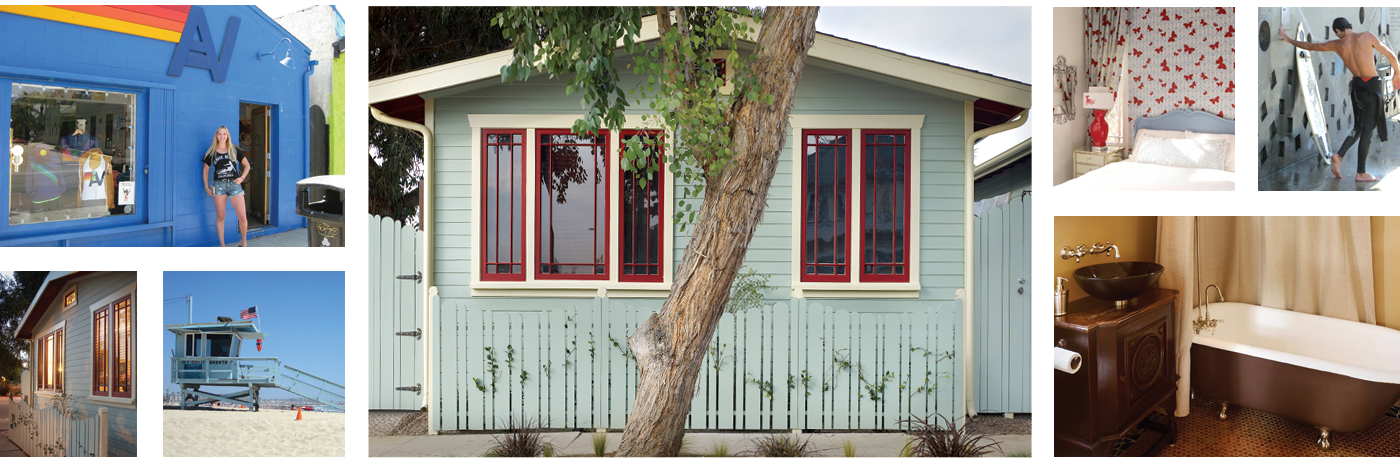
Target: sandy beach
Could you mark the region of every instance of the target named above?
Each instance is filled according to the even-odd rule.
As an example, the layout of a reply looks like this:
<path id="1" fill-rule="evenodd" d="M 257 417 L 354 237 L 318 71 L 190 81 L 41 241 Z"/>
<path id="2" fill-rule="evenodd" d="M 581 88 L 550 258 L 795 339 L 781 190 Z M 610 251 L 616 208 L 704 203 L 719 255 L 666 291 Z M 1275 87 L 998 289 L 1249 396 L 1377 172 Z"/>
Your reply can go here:
<path id="1" fill-rule="evenodd" d="M 296 412 L 287 410 L 264 410 L 257 412 L 222 410 L 163 410 L 164 432 L 163 454 L 167 457 L 219 457 L 246 456 L 269 457 L 345 457 L 345 417 L 344 413 L 303 412 L 303 421 L 295 421 Z"/>

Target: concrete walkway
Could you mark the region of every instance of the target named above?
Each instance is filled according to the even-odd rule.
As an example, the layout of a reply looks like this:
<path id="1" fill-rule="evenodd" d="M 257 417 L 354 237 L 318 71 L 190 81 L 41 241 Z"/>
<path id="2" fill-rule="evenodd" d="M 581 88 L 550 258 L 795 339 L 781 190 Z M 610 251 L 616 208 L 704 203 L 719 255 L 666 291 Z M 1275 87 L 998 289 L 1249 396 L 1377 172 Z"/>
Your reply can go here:
<path id="1" fill-rule="evenodd" d="M 492 445 L 492 436 L 488 434 L 463 434 L 428 436 L 375 436 L 369 438 L 369 457 L 479 457 L 485 455 Z M 842 443 L 849 439 L 856 447 L 856 457 L 887 457 L 898 456 L 904 445 L 905 435 L 898 433 L 818 433 L 799 435 L 800 440 L 810 440 L 812 446 L 819 451 L 821 456 L 843 457 Z M 767 434 L 751 433 L 687 433 L 685 451 L 697 455 L 710 455 L 718 444 L 728 445 L 729 455 L 738 455 L 752 446 L 751 440 Z M 543 440 L 554 445 L 557 456 L 593 456 L 591 434 L 576 432 L 543 433 Z M 994 451 L 989 456 L 1015 455 L 1024 456 L 1031 452 L 1031 435 L 1003 435 L 989 437 L 1001 442 L 1001 452 Z M 622 436 L 620 431 L 608 433 L 607 452 L 614 452 Z"/>
<path id="2" fill-rule="evenodd" d="M 305 227 L 280 233 L 257 237 L 252 237 L 254 233 L 250 232 L 249 247 L 307 247 L 308 231 Z M 233 246 L 238 245 L 236 240 L 228 245 Z"/>
<path id="3" fill-rule="evenodd" d="M 9 439 L 9 413 L 11 401 L 7 396 L 0 396 L 0 457 L 28 457 L 28 455 Z"/>

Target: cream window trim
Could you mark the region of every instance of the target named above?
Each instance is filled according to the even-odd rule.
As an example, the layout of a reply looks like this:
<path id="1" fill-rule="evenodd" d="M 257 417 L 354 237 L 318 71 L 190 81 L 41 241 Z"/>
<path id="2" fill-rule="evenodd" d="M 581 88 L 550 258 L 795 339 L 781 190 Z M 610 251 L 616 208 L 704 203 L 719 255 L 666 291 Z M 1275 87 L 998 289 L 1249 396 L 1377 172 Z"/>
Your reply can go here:
<path id="1" fill-rule="evenodd" d="M 55 397 L 62 394 L 67 391 L 61 390 L 47 389 L 39 387 L 37 365 L 33 370 L 34 390 L 35 394 L 47 397 Z M 40 335 L 34 341 L 41 341 L 49 335 L 57 331 L 66 329 L 66 319 L 60 319 L 56 322 L 37 334 Z M 67 339 L 66 334 L 63 342 L 65 346 L 60 348 L 65 358 L 68 352 L 66 347 Z M 65 388 L 69 385 L 66 381 L 66 365 L 63 375 L 63 384 Z M 35 365 L 44 363 L 44 360 L 35 359 Z M 31 356 L 37 356 L 37 351 L 31 349 Z M 67 360 L 58 360 L 59 364 Z"/>
<path id="2" fill-rule="evenodd" d="M 664 281 L 659 283 L 620 282 L 621 232 L 616 223 L 620 210 L 621 163 L 609 162 L 609 280 L 561 280 L 537 279 L 535 262 L 537 194 L 536 183 L 536 129 L 568 129 L 583 115 L 522 115 L 470 114 L 467 120 L 472 130 L 471 155 L 472 223 L 470 253 L 472 268 L 469 273 L 473 297 L 537 297 L 545 295 L 563 297 L 587 297 L 625 294 L 658 295 L 664 298 L 674 279 L 674 211 L 675 187 L 674 178 L 669 169 L 662 172 L 667 212 L 661 219 L 664 232 L 662 237 Z M 526 181 L 525 196 L 524 255 L 525 281 L 484 281 L 480 279 L 481 255 L 480 227 L 482 223 L 480 197 L 482 154 L 480 146 L 484 129 L 522 129 L 526 131 L 524 149 Z M 627 115 L 624 128 L 609 128 L 608 148 L 610 160 L 615 160 L 621 145 L 620 131 L 634 129 L 656 129 L 655 125 L 647 121 L 640 115 Z M 666 139 L 669 154 L 674 140 L 668 131 Z"/>
<path id="3" fill-rule="evenodd" d="M 925 115 L 823 115 L 801 114 L 790 116 L 791 132 L 789 136 L 791 150 L 789 154 L 793 167 L 793 176 L 791 186 L 792 211 L 791 230 L 791 266 L 792 298 L 917 298 L 920 290 L 920 231 L 921 131 Z M 850 265 L 851 281 L 846 283 L 818 282 L 801 282 L 801 260 L 802 197 L 800 180 L 804 178 L 801 154 L 803 143 L 802 133 L 807 129 L 848 129 L 852 131 L 850 183 L 852 193 L 851 226 L 852 244 L 859 244 L 859 221 L 863 202 L 860 196 L 863 178 L 859 174 L 862 137 L 862 129 L 901 129 L 910 131 L 910 163 L 909 236 L 909 283 L 861 282 L 860 265 L 863 259 L 864 248 L 857 245 L 851 247 Z"/>
<path id="4" fill-rule="evenodd" d="M 728 59 L 730 50 L 716 50 L 711 53 L 711 59 L 720 59 L 725 60 L 725 68 L 724 85 L 720 87 L 719 91 L 721 95 L 731 95 L 734 91 L 734 84 L 733 80 L 735 71 Z"/>

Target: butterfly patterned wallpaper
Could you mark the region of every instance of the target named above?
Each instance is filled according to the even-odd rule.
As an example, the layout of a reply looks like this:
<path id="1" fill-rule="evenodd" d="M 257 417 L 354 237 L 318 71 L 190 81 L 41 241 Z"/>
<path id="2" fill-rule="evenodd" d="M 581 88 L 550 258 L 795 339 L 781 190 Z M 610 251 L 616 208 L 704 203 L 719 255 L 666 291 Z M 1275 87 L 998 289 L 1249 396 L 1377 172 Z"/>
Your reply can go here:
<path id="1" fill-rule="evenodd" d="M 1235 45 L 1234 8 L 1133 8 L 1125 23 L 1126 53 L 1127 115 L 1130 128 L 1134 119 L 1145 116 L 1157 116 L 1176 109 L 1193 109 L 1205 111 L 1230 120 L 1235 120 Z"/>

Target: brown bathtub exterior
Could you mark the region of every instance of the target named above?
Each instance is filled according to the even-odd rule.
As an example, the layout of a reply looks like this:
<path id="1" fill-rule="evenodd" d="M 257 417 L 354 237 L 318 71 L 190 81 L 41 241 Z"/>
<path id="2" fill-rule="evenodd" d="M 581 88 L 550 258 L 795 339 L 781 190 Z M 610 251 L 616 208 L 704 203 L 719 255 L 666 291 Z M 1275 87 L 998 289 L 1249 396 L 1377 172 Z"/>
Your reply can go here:
<path id="1" fill-rule="evenodd" d="M 1343 433 L 1361 431 L 1377 423 L 1400 398 L 1400 384 L 1379 383 L 1233 352 L 1195 343 L 1191 350 L 1192 387 L 1195 395 L 1270 413 Z"/>

